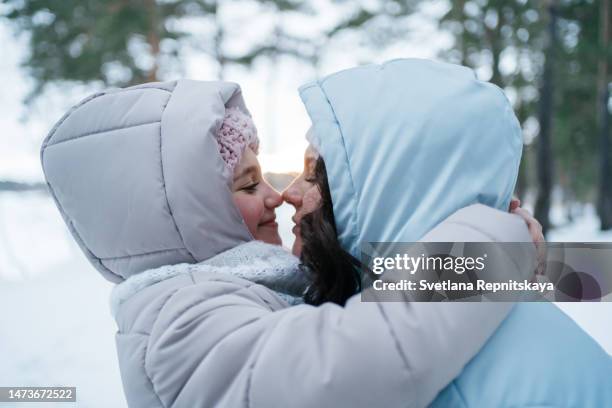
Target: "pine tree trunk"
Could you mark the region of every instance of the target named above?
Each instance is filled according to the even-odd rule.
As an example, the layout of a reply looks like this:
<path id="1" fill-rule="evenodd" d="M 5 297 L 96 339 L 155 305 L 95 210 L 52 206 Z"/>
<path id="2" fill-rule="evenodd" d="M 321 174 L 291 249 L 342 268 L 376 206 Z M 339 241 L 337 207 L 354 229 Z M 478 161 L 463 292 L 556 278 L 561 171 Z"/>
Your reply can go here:
<path id="1" fill-rule="evenodd" d="M 458 17 L 461 27 L 461 32 L 459 36 L 459 40 L 460 42 L 459 47 L 461 54 L 461 65 L 468 66 L 467 53 L 467 36 L 465 24 L 465 13 L 464 9 L 465 5 L 465 0 L 457 0 Z"/>
<path id="2" fill-rule="evenodd" d="M 147 41 L 150 47 L 154 63 L 150 69 L 147 76 L 147 82 L 157 81 L 158 79 L 157 75 L 159 67 L 160 41 L 159 30 L 158 12 L 156 0 L 146 0 L 146 8 L 149 18 L 149 30 L 147 34 Z"/>
<path id="3" fill-rule="evenodd" d="M 537 144 L 537 170 L 538 192 L 535 208 L 535 216 L 541 224 L 545 234 L 550 227 L 549 213 L 553 179 L 553 160 L 551 142 L 551 132 L 553 108 L 553 88 L 555 56 L 555 49 L 557 42 L 557 32 L 556 28 L 557 20 L 556 0 L 549 0 L 546 4 L 548 19 L 548 34 L 545 56 L 544 68 L 540 93 L 538 118 L 540 127 Z"/>
<path id="4" fill-rule="evenodd" d="M 224 36 L 225 33 L 221 18 L 220 7 L 220 1 L 215 1 L 213 9 L 214 18 L 214 22 L 216 30 L 213 40 L 213 51 L 214 57 L 217 62 L 218 66 L 218 70 L 217 77 L 220 80 L 224 80 L 227 61 L 224 52 L 223 48 Z"/>
<path id="5" fill-rule="evenodd" d="M 525 202 L 525 197 L 529 187 L 528 183 L 529 181 L 528 172 L 531 153 L 529 147 L 524 145 L 520 164 L 519 168 L 519 172 L 515 189 L 515 196 L 521 200 L 521 202 Z M 519 103 L 516 113 L 522 127 L 528 115 L 527 109 L 524 103 Z"/>
<path id="6" fill-rule="evenodd" d="M 493 28 L 487 27 L 485 24 L 485 31 L 489 45 L 492 58 L 491 68 L 492 70 L 492 76 L 489 81 L 503 89 L 504 86 L 501 73 L 499 68 L 501 56 L 502 48 L 500 47 L 501 35 L 501 17 L 498 17 L 498 23 L 497 27 Z"/>
<path id="7" fill-rule="evenodd" d="M 224 80 L 225 75 L 225 71 L 227 63 L 223 50 L 222 46 L 223 42 L 224 32 L 220 22 L 217 19 L 217 31 L 214 40 L 214 44 L 215 54 L 218 65 L 218 80 Z"/>
<path id="8" fill-rule="evenodd" d="M 598 68 L 598 97 L 600 153 L 600 185 L 598 209 L 602 230 L 608 230 L 612 228 L 612 174 L 611 151 L 612 147 L 610 139 L 610 115 L 608 109 L 609 92 L 608 63 L 608 58 L 610 42 L 610 6 L 608 0 L 601 0 L 600 5 L 600 43 L 601 45 Z"/>

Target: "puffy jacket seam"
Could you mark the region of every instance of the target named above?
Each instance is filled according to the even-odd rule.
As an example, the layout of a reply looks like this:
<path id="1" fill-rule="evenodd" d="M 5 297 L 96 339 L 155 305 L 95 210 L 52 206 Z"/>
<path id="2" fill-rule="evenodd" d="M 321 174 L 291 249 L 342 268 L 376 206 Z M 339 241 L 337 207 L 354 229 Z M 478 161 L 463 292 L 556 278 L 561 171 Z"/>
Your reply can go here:
<path id="1" fill-rule="evenodd" d="M 236 282 L 231 280 L 226 279 L 220 278 L 206 279 L 207 282 L 220 282 L 236 284 Z M 249 284 L 241 287 L 241 289 L 247 289 L 255 286 L 259 287 L 263 287 L 269 290 L 265 285 L 254 283 Z M 259 295 L 257 296 L 268 306 L 269 310 L 274 311 L 272 303 L 263 297 Z M 193 275 L 193 271 L 189 271 L 189 275 L 193 283 L 193 284 L 197 284 Z M 240 288 L 232 292 L 226 294 L 234 293 L 240 290 Z"/>
<path id="2" fill-rule="evenodd" d="M 43 142 L 41 149 L 41 163 L 44 154 L 44 150 L 50 145 L 49 143 L 59 127 L 64 123 L 66 119 L 72 115 L 76 110 L 83 106 L 87 103 L 96 98 L 108 94 L 105 92 L 99 92 L 86 98 L 69 110 L 58 122 L 52 129 L 47 136 Z"/>
<path id="3" fill-rule="evenodd" d="M 222 296 L 232 294 L 240 290 L 244 289 L 248 289 L 252 287 L 262 287 L 268 290 L 271 290 L 264 285 L 254 283 L 246 285 L 234 290 L 234 291 L 223 294 Z M 218 278 L 214 279 L 206 279 L 206 282 L 220 282 L 234 284 L 238 284 L 234 281 L 229 279 Z M 269 311 L 274 311 L 274 305 L 268 300 L 258 294 L 258 296 L 268 307 Z M 192 271 L 189 274 L 192 280 L 193 284 L 199 284 L 196 282 Z M 279 299 L 284 300 L 280 296 Z M 274 295 L 274 291 L 272 291 Z M 239 278 L 242 279 L 244 278 Z"/>
<path id="4" fill-rule="evenodd" d="M 513 174 L 514 174 L 512 186 L 512 190 L 509 191 L 504 199 L 503 206 L 509 206 L 509 202 L 510 202 L 513 191 L 516 186 L 518 180 L 518 176 L 520 168 L 520 164 L 522 160 L 523 153 L 522 144 L 522 140 L 519 148 L 519 146 L 516 147 L 520 150 L 519 160 L 516 160 L 513 166 Z M 503 91 L 498 87 L 494 85 L 502 95 L 505 99 L 507 103 L 506 103 L 504 112 L 508 121 L 514 121 L 520 132 L 521 126 L 515 116 L 510 103 L 507 97 Z M 521 134 L 520 134 L 522 139 L 522 132 Z"/>
<path id="5" fill-rule="evenodd" d="M 170 94 L 173 92 L 169 90 L 161 87 L 147 86 L 135 86 L 137 87 L 120 89 L 118 92 L 139 91 L 145 91 L 149 89 L 154 89 L 166 92 L 166 93 Z M 145 85 L 147 84 L 142 84 Z"/>
<path id="6" fill-rule="evenodd" d="M 252 362 L 248 369 L 247 385 L 245 392 L 245 400 L 246 408 L 251 408 L 251 400 L 250 396 L 251 392 L 252 382 L 254 371 L 257 364 L 262 353 L 258 352 Z M 261 342 L 263 343 L 260 348 L 260 352 L 264 346 L 265 348 L 265 343 L 270 337 L 275 330 L 275 329 L 280 323 L 282 319 L 278 319 L 273 327 L 268 331 L 268 336 Z"/>
<path id="7" fill-rule="evenodd" d="M 156 325 L 158 318 L 165 305 L 184 287 L 174 290 L 162 304 L 153 322 L 152 327 Z M 187 310 L 210 299 L 203 297 L 192 303 L 177 313 L 175 314 L 179 315 L 183 314 Z M 249 368 L 249 376 L 247 381 L 246 396 L 247 408 L 249 407 L 249 393 L 252 371 L 255 361 L 254 361 Z M 217 297 L 227 296 L 232 295 L 240 291 L 248 289 L 256 284 L 250 284 L 252 285 L 241 286 L 230 292 L 225 293 Z M 146 371 L 146 364 L 144 364 L 145 373 L 152 386 L 154 393 L 159 400 L 159 398 L 153 386 L 153 383 Z M 145 347 L 145 361 L 146 359 L 146 353 L 148 350 L 149 344 L 151 341 L 151 337 L 149 334 L 149 340 Z M 241 328 L 259 319 L 256 317 L 238 328 Z M 186 384 L 186 381 L 177 393 L 178 396 Z M 220 309 L 225 306 L 219 306 Z M 192 273 L 188 274 L 191 275 L 193 280 Z"/>
<path id="8" fill-rule="evenodd" d="M 84 251 L 88 259 L 93 263 L 95 263 L 95 267 L 120 280 L 125 279 L 121 275 L 116 273 L 105 266 L 99 257 L 95 255 L 87 245 L 75 227 L 72 219 L 66 214 L 45 174 L 45 182 L 49 192 L 52 197 L 62 216 L 66 221 L 69 229 L 72 233 L 79 245 Z M 96 93 L 84 99 L 70 109 L 53 127 L 43 141 L 40 152 L 41 167 L 44 175 L 45 173 L 44 156 L 46 149 L 62 142 L 50 143 L 53 137 L 62 124 L 76 111 L 83 106 L 96 98 L 120 91 L 106 90 Z M 171 92 L 166 89 L 155 87 L 150 87 L 164 91 L 171 94 Z M 136 89 L 125 89 L 120 92 L 130 91 Z"/>
<path id="9" fill-rule="evenodd" d="M 241 291 L 249 289 L 254 286 L 258 286 L 258 284 L 253 283 L 245 286 L 240 286 L 230 291 L 224 293 L 220 295 L 215 296 L 215 298 L 223 297 L 233 295 Z M 204 301 L 211 300 L 208 298 L 198 298 L 198 300 L 190 304 L 180 311 L 178 314 L 183 314 L 189 309 Z M 181 287 L 176 290 L 162 306 L 160 310 L 165 306 L 165 303 L 179 291 L 185 287 Z M 209 312 L 218 309 L 225 307 L 225 305 L 220 305 L 213 309 L 210 309 Z M 235 282 L 229 281 L 218 280 L 215 282 L 233 283 Z M 189 274 L 193 280 L 192 271 Z M 191 285 L 195 285 L 198 284 L 194 281 Z M 257 296 L 262 300 L 261 296 Z"/>
<path id="10" fill-rule="evenodd" d="M 150 336 L 150 333 L 148 333 L 137 331 L 118 331 L 117 334 L 119 335 L 128 336 L 133 335 L 146 337 Z"/>
<path id="11" fill-rule="evenodd" d="M 161 312 L 169 301 L 182 290 L 186 288 L 198 284 L 194 282 L 187 285 L 183 286 L 173 290 L 164 301 L 157 311 L 157 314 L 151 326 L 154 327 L 157 323 L 157 321 Z M 247 289 L 257 284 L 251 284 L 244 286 L 240 286 L 230 292 L 223 293 L 222 295 L 214 296 L 217 297 L 226 296 L 234 294 L 239 291 Z M 199 298 L 198 300 L 190 304 L 175 314 L 179 315 L 182 314 L 187 310 L 203 301 L 210 300 L 207 298 Z M 236 283 L 229 280 L 228 281 L 218 280 L 223 282 L 232 283 Z M 189 273 L 193 280 L 192 272 Z"/>
<path id="12" fill-rule="evenodd" d="M 269 290 L 265 285 L 254 283 L 250 283 L 250 284 L 243 286 L 231 292 L 225 293 L 222 296 L 233 294 L 243 289 L 248 289 L 252 287 L 263 287 Z M 237 284 L 236 282 L 228 279 L 218 278 L 214 279 L 206 279 L 207 282 L 221 282 L 226 283 Z M 258 294 L 257 294 L 260 299 L 267 305 L 270 311 L 273 311 L 273 305 L 266 299 Z M 190 271 L 189 274 L 193 284 L 197 284 L 193 275 L 193 271 Z"/>
<path id="13" fill-rule="evenodd" d="M 44 149 L 57 143 L 49 144 L 53 136 L 59 127 L 77 110 L 94 99 L 103 96 L 113 93 L 118 92 L 124 92 L 137 90 L 150 89 L 157 89 L 170 93 L 172 92 L 164 88 L 154 87 L 148 87 L 146 88 L 132 88 L 116 90 L 110 89 L 98 92 L 84 99 L 74 106 L 67 112 L 64 115 L 53 127 L 43 142 L 41 149 L 41 160 L 44 153 Z"/>
<path id="14" fill-rule="evenodd" d="M 451 384 L 452 386 L 456 391 L 464 407 L 464 408 L 468 408 L 469 406 L 467 403 L 466 399 L 462 392 L 458 386 L 456 382 L 456 380 L 453 380 Z"/>
<path id="15" fill-rule="evenodd" d="M 272 306 L 271 302 L 270 302 L 266 299 L 262 297 L 261 296 L 261 300 L 271 309 L 269 310 L 272 310 Z"/>
<path id="16" fill-rule="evenodd" d="M 148 372 L 147 373 L 146 365 L 143 360 L 143 369 L 146 379 L 150 383 L 152 391 L 159 403 L 162 408 L 166 408 L 161 399 L 158 394 L 155 390 L 153 382 Z M 143 333 L 137 332 L 128 332 L 130 333 L 123 332 L 119 332 L 119 335 L 137 335 L 150 338 L 150 334 Z M 146 358 L 148 347 L 148 341 L 145 341 L 144 350 L 144 354 L 143 359 L 146 360 Z"/>
<path id="17" fill-rule="evenodd" d="M 329 75 L 319 82 L 320 86 L 321 86 L 326 82 L 329 80 L 342 75 L 346 73 L 344 72 L 351 71 L 357 71 L 357 70 L 361 71 L 369 69 L 376 68 L 380 69 L 380 65 L 378 64 L 365 64 L 367 65 L 363 65 L 352 68 L 347 68 Z"/>
<path id="18" fill-rule="evenodd" d="M 128 129 L 162 122 L 158 120 L 156 121 L 152 121 L 140 123 L 132 125 L 124 126 L 120 126 L 103 130 L 98 131 L 80 135 L 59 141 L 55 143 L 47 145 L 46 147 L 51 147 L 76 140 L 86 137 L 98 135 L 105 133 L 113 132 L 114 131 Z"/>
<path id="19" fill-rule="evenodd" d="M 345 162 L 351 186 L 352 196 L 352 200 L 355 204 L 353 208 L 358 209 L 359 205 L 358 195 L 356 191 L 353 174 L 348 156 L 345 139 L 340 121 L 336 114 L 333 106 L 328 96 L 323 87 L 323 83 L 319 82 L 319 87 L 336 121 L 342 144 Z M 354 225 L 353 239 L 359 236 L 359 211 L 352 212 L 351 220 Z"/>
<path id="20" fill-rule="evenodd" d="M 147 370 L 147 366 L 146 361 L 149 348 L 152 338 L 152 337 L 149 333 L 148 339 L 145 343 L 144 357 L 143 366 L 143 370 L 147 379 L 151 385 L 151 388 L 156 397 L 163 408 L 166 408 L 158 394 L 156 390 L 153 382 Z M 151 326 L 151 328 L 154 328 L 159 318 L 161 312 L 167 303 L 179 292 L 181 288 L 173 290 L 171 294 L 166 298 L 158 310 Z"/>
<path id="21" fill-rule="evenodd" d="M 225 283 L 236 284 L 235 280 L 224 278 L 225 277 L 220 277 L 218 278 L 208 278 L 207 277 L 206 282 L 221 282 Z M 190 274 L 192 276 L 193 284 L 203 283 L 202 281 L 198 282 L 195 281 L 195 278 L 193 278 L 193 271 L 191 271 Z M 246 285 L 248 286 L 242 286 L 244 287 L 248 287 L 253 285 Z M 215 273 L 218 275 L 223 275 L 220 273 Z M 242 279 L 244 278 L 239 278 Z"/>
<path id="22" fill-rule="evenodd" d="M 107 267 L 103 264 L 101 259 L 94 254 L 85 243 L 81 236 L 76 229 L 72 220 L 66 214 L 64 210 L 56 196 L 55 192 L 47 181 L 47 186 L 50 193 L 56 205 L 60 211 L 63 218 L 67 220 L 68 228 L 73 234 L 77 242 L 81 248 L 83 248 L 86 255 L 91 261 L 95 261 L 96 265 L 106 272 L 122 280 L 124 279 L 122 276 L 114 272 Z"/>
<path id="23" fill-rule="evenodd" d="M 93 252 L 88 247 L 74 226 L 73 221 L 67 216 L 46 176 L 45 172 L 44 155 L 47 147 L 51 146 L 49 143 L 55 134 L 57 130 L 71 114 L 79 108 L 95 98 L 106 95 L 106 92 L 99 92 L 83 100 L 68 111 L 52 129 L 43 142 L 40 152 L 41 167 L 45 176 L 45 183 L 50 194 L 64 219 L 67 220 L 68 228 L 73 234 L 80 247 L 84 248 L 86 255 L 91 261 L 95 260 L 96 266 L 100 268 L 107 273 L 122 280 L 123 277 L 107 268 Z"/>
<path id="24" fill-rule="evenodd" d="M 191 276 L 194 284 L 198 284 L 206 282 L 219 282 L 228 283 L 232 284 L 239 285 L 234 279 L 240 279 L 250 283 L 247 279 L 236 277 L 230 276 L 224 276 L 225 274 L 217 272 L 208 272 L 208 274 L 212 275 L 212 278 L 204 278 L 203 280 L 196 282 L 194 276 L 193 278 L 194 271 L 190 271 L 189 273 Z M 240 286 L 246 288 L 257 284 L 251 282 L 250 284 L 245 286 Z"/>
<path id="25" fill-rule="evenodd" d="M 411 384 L 414 390 L 414 374 L 411 370 L 411 368 L 406 355 L 403 351 L 400 345 L 400 342 L 393 328 L 389 319 L 384 310 L 379 302 L 376 302 L 378 308 L 386 324 L 385 324 L 393 340 L 394 345 L 397 352 L 400 356 L 406 370 L 407 375 L 409 379 L 409 387 Z M 414 403 L 414 396 L 413 399 L 407 406 L 412 406 Z M 414 392 L 408 393 L 413 397 Z"/>
<path id="26" fill-rule="evenodd" d="M 155 327 L 156 324 L 158 319 L 161 312 L 169 301 L 184 287 L 180 287 L 178 288 L 173 290 L 167 297 L 163 302 L 157 311 L 156 316 L 152 323 L 151 328 Z"/>
<path id="27" fill-rule="evenodd" d="M 185 241 L 178 226 L 171 207 L 168 197 L 166 186 L 165 174 L 163 161 L 163 136 L 162 127 L 160 124 L 159 131 L 159 148 L 160 160 L 161 178 L 165 201 L 176 231 L 179 237 L 184 248 L 194 262 L 197 261 L 193 254 L 189 250 L 185 244 Z M 163 122 L 163 116 L 168 105 L 174 93 L 170 93 L 170 95 L 167 100 L 165 104 L 163 105 L 160 117 Z"/>
<path id="28" fill-rule="evenodd" d="M 258 360 L 256 357 L 249 367 L 248 372 L 247 386 L 245 392 L 245 399 L 246 407 L 249 408 L 250 406 L 250 392 L 253 372 L 256 364 Z M 258 284 L 253 284 L 242 286 L 240 286 L 231 292 L 225 293 L 220 296 L 226 296 L 234 294 L 242 290 L 246 290 Z M 167 302 L 179 292 L 183 288 L 179 288 L 172 293 L 164 302 L 160 308 L 160 312 L 165 306 Z M 193 306 L 209 299 L 203 298 L 198 300 L 198 302 L 191 304 L 188 308 L 194 307 Z M 211 281 L 217 281 L 231 283 L 236 283 L 230 280 L 216 279 L 218 280 L 208 280 Z M 153 327 L 156 324 L 158 317 L 159 319 L 159 311 L 153 323 Z M 250 324 L 259 319 L 259 318 L 250 321 L 246 324 L 241 326 L 242 327 L 247 326 L 245 325 Z M 274 330 L 273 329 L 269 331 L 268 338 Z M 193 272 L 190 272 L 189 275 L 193 278 Z M 180 312 L 180 314 L 184 313 L 186 309 L 185 309 Z M 275 326 L 279 324 L 280 320 L 278 320 Z M 262 297 L 258 295 L 259 298 L 263 299 Z M 150 336 L 149 339 L 150 342 Z"/>
<path id="29" fill-rule="evenodd" d="M 149 338 L 145 343 L 144 355 L 143 368 L 144 373 L 148 381 L 151 385 L 151 388 L 155 396 L 159 403 L 162 408 L 166 408 L 166 407 L 163 403 L 159 395 L 155 389 L 155 386 L 148 372 L 147 368 L 146 361 L 148 350 L 150 339 L 150 335 Z"/>
<path id="30" fill-rule="evenodd" d="M 244 323 L 237 327 L 233 328 L 231 333 L 230 333 L 219 342 L 221 342 L 226 339 L 230 337 L 239 331 L 239 330 L 252 324 L 260 319 L 258 316 Z M 187 385 L 187 381 L 184 381 L 181 386 L 177 393 L 177 396 L 180 395 L 183 390 Z M 195 372 L 199 366 L 207 359 L 203 357 L 194 369 Z M 246 398 L 247 408 L 249 407 L 248 398 L 248 390 L 247 392 Z M 213 351 L 217 345 L 210 348 L 209 353 Z M 248 384 L 249 380 L 247 378 L 247 391 L 248 389 Z M 208 299 L 203 299 L 201 300 L 205 301 Z"/>
<path id="31" fill-rule="evenodd" d="M 113 260 L 117 260 L 127 258 L 133 258 L 137 257 L 146 256 L 153 254 L 183 250 L 185 249 L 181 247 L 182 248 L 174 248 L 158 250 L 129 255 L 114 257 L 99 257 L 100 260 L 106 261 Z"/>
<path id="32" fill-rule="evenodd" d="M 300 91 L 301 92 L 319 86 L 315 83 L 311 84 L 309 84 L 304 86 L 299 89 Z"/>

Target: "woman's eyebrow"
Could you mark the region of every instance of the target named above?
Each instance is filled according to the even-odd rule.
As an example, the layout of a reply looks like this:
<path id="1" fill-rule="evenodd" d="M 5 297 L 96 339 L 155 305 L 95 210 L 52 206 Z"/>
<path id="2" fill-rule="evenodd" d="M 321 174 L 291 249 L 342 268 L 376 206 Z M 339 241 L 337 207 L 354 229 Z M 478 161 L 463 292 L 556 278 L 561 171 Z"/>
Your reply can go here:
<path id="1" fill-rule="evenodd" d="M 256 173 L 257 171 L 257 166 L 256 168 L 255 164 L 244 169 L 241 173 L 236 176 L 235 176 L 233 180 L 235 181 L 249 174 L 250 173 Z"/>
<path id="2" fill-rule="evenodd" d="M 305 168 L 309 170 L 310 171 L 314 171 L 314 167 L 316 166 L 316 158 L 311 156 L 309 156 L 309 157 L 305 159 Z"/>
<path id="3" fill-rule="evenodd" d="M 310 166 L 310 164 L 316 159 L 313 156 L 309 155 L 304 158 L 304 165 L 305 167 Z"/>

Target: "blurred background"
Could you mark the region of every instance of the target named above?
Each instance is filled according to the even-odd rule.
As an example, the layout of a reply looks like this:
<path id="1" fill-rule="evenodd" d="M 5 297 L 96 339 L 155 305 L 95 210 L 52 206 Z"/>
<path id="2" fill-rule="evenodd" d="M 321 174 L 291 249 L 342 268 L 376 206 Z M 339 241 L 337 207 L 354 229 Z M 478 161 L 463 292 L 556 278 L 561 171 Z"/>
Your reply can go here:
<path id="1" fill-rule="evenodd" d="M 279 190 L 301 169 L 308 119 L 297 93 L 297 87 L 312 79 L 355 65 L 403 57 L 430 58 L 472 66 L 480 79 L 491 81 L 505 90 L 522 125 L 525 147 L 516 194 L 541 222 L 550 241 L 612 241 L 612 143 L 610 135 L 612 35 L 611 0 L 419 0 L 407 1 L 373 0 L 0 0 L 0 112 L 0 386 L 54 385 L 77 386 L 78 407 L 125 407 L 115 355 L 113 333 L 117 330 L 108 310 L 109 285 L 96 273 L 76 247 L 44 187 L 37 149 L 55 121 L 71 106 L 89 94 L 103 88 L 185 77 L 204 80 L 221 79 L 239 82 L 262 139 L 260 162 Z M 612 303 L 559 305 L 612 354 Z M 291 246 L 290 220 L 293 210 L 284 204 L 279 215 L 284 245 Z"/>

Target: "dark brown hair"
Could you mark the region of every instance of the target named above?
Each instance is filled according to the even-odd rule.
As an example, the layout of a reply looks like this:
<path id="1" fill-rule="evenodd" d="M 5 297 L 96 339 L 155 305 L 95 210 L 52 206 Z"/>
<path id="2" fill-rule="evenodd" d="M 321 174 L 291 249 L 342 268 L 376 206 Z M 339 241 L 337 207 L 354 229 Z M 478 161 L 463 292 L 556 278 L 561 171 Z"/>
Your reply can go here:
<path id="1" fill-rule="evenodd" d="M 312 283 L 305 295 L 305 303 L 317 305 L 330 301 L 344 306 L 347 299 L 361 290 L 361 282 L 359 272 L 362 263 L 342 248 L 338 240 L 330 190 L 324 160 L 319 156 L 315 166 L 313 181 L 320 191 L 321 195 L 321 204 L 319 208 L 303 217 L 300 224 L 303 245 L 301 255 L 301 266 L 306 273 L 310 275 Z"/>

